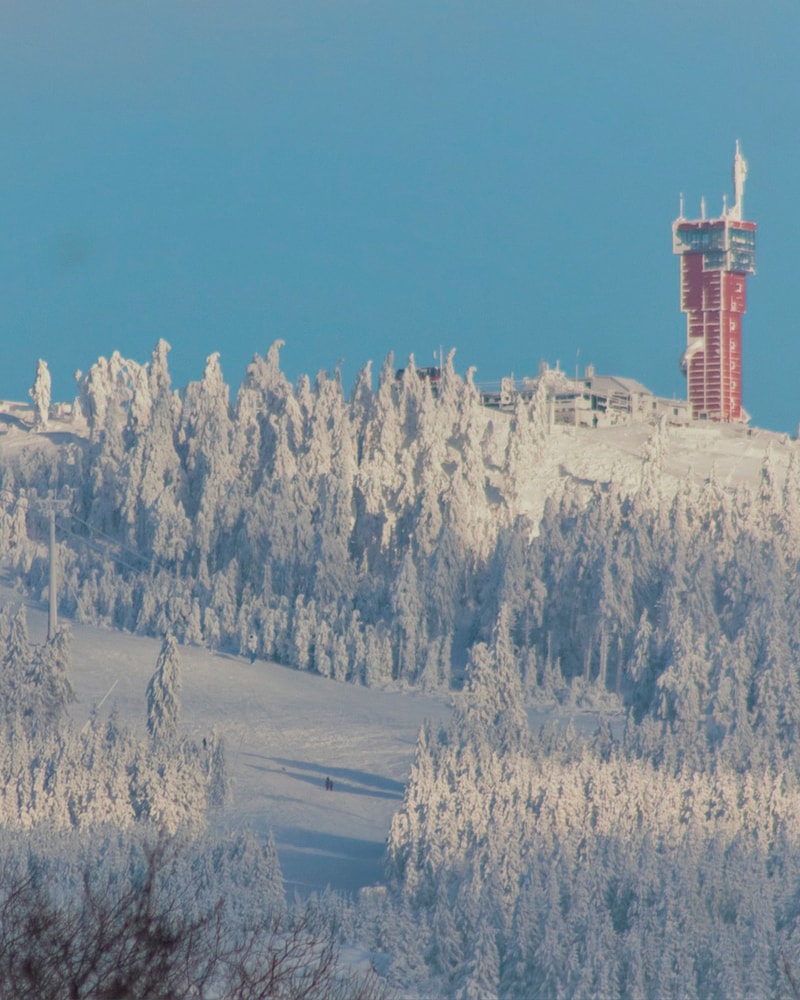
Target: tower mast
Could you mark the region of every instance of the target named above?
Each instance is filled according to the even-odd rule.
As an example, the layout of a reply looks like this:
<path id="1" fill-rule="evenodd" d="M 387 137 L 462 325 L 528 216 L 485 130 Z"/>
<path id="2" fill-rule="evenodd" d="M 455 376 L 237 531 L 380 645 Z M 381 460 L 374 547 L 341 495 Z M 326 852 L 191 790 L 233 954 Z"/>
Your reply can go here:
<path id="1" fill-rule="evenodd" d="M 688 220 L 681 216 L 673 222 L 673 252 L 681 257 L 680 283 L 681 309 L 687 316 L 686 346 L 681 359 L 681 368 L 687 379 L 687 396 L 695 419 L 728 422 L 746 421 L 748 417 L 742 405 L 742 320 L 746 307 L 746 278 L 755 272 L 755 242 L 756 224 L 743 218 L 743 201 L 747 167 L 737 139 L 733 166 L 734 200 L 730 208 L 724 201 L 722 213 L 717 219 L 707 219 L 704 204 L 700 219 Z"/>

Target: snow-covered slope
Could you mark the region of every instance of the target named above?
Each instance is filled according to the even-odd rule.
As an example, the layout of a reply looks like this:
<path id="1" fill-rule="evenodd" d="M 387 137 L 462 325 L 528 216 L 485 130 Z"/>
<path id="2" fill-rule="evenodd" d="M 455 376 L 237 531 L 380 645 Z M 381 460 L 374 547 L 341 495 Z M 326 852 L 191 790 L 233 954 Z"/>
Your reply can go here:
<path id="1" fill-rule="evenodd" d="M 445 695 L 382 691 L 347 685 L 261 661 L 251 665 L 248 659 L 185 646 L 179 650 L 182 668 L 181 729 L 200 738 L 214 728 L 225 738 L 227 765 L 231 781 L 231 800 L 222 818 L 227 825 L 247 825 L 263 837 L 272 829 L 288 890 L 306 891 L 331 887 L 349 891 L 381 881 L 386 838 L 392 815 L 401 802 L 420 725 L 426 718 L 437 724 L 449 716 L 449 701 Z M 78 699 L 70 711 L 78 726 L 101 701 L 104 716 L 115 704 L 123 722 L 145 728 L 145 687 L 155 667 L 160 641 L 70 622 L 73 636 L 73 683 Z M 43 642 L 47 624 L 44 608 L 28 605 L 31 641 Z M 0 602 L 21 602 L 21 595 L 4 586 L 0 591 Z M 325 792 L 326 775 L 334 780 L 333 792 Z"/>
<path id="2" fill-rule="evenodd" d="M 557 495 L 566 481 L 590 489 L 595 483 L 606 484 L 613 480 L 616 485 L 634 491 L 641 481 L 643 451 L 655 432 L 651 425 L 633 424 L 597 429 L 556 427 L 552 430 L 545 453 L 523 489 L 523 508 L 537 524 L 547 495 Z M 753 486 L 757 483 L 766 454 L 770 453 L 779 483 L 783 479 L 791 453 L 797 449 L 797 443 L 786 435 L 738 425 L 696 424 L 688 426 L 676 426 L 667 428 L 660 482 L 663 493 L 676 491 L 680 483 L 688 479 L 695 483 L 702 483 L 712 474 L 722 487 L 734 488 L 742 482 Z"/>

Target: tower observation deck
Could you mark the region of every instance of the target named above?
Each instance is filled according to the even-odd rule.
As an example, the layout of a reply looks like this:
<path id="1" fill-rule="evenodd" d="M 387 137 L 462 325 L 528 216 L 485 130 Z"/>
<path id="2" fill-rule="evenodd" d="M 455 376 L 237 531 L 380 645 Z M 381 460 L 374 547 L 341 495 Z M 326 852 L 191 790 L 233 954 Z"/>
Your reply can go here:
<path id="1" fill-rule="evenodd" d="M 687 343 L 681 359 L 681 368 L 687 379 L 687 395 L 694 418 L 723 422 L 748 420 L 742 405 L 742 317 L 746 308 L 746 278 L 755 272 L 755 240 L 756 224 L 743 219 L 743 197 L 747 166 L 737 142 L 734 163 L 734 205 L 729 209 L 724 199 L 722 214 L 717 218 L 707 220 L 703 201 L 700 219 L 690 220 L 684 218 L 682 197 L 680 216 L 673 224 L 673 253 L 680 255 L 680 286 L 681 310 L 687 316 Z"/>

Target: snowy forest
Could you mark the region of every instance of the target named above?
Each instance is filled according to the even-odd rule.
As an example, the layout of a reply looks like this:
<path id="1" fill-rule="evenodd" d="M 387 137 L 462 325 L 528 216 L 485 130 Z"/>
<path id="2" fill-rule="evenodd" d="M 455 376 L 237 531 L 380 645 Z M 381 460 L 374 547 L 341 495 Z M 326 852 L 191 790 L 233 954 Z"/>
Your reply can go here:
<path id="1" fill-rule="evenodd" d="M 228 793 L 223 740 L 212 730 L 196 742 L 179 732 L 181 667 L 176 639 L 167 634 L 142 702 L 145 736 L 120 722 L 114 709 L 103 720 L 96 708 L 80 730 L 71 721 L 66 710 L 73 699 L 69 629 L 62 627 L 42 645 L 29 642 L 24 605 L 0 611 L 0 711 L 4 723 L 0 754 L 0 996 L 31 1000 L 122 998 L 176 998 L 254 1000 L 329 997 L 339 1000 L 381 1000 L 386 994 L 376 975 L 354 973 L 341 963 L 333 922 L 315 900 L 287 902 L 274 842 L 228 827 L 223 818 Z"/>
<path id="2" fill-rule="evenodd" d="M 152 859 L 182 866 L 215 857 L 214 887 L 255 868 L 270 911 L 289 923 L 262 925 L 273 947 L 314 925 L 326 941 L 386 956 L 383 980 L 342 984 L 332 959 L 326 971 L 347 994 L 474 998 L 681 997 L 714 998 L 800 996 L 800 592 L 800 450 L 793 442 L 780 469 L 767 448 L 756 483 L 723 481 L 714 471 L 677 480 L 663 471 L 677 431 L 662 422 L 648 429 L 635 475 L 549 483 L 541 510 L 532 499 L 545 460 L 557 462 L 561 439 L 548 414 L 545 378 L 538 394 L 504 414 L 483 408 L 471 374 L 457 375 L 451 352 L 435 390 L 408 364 L 399 379 L 389 356 L 374 385 L 369 364 L 346 395 L 338 372 L 290 383 L 280 369 L 280 341 L 253 360 L 233 400 L 214 354 L 201 381 L 173 390 L 164 340 L 145 365 L 113 355 L 77 376 L 76 431 L 54 449 L 11 453 L 0 464 L 0 541 L 9 573 L 39 599 L 48 593 L 48 557 L 41 501 L 59 501 L 60 612 L 68 617 L 167 638 L 142 705 L 149 735 L 143 743 L 110 718 L 73 733 L 63 719 L 70 695 L 66 633 L 31 654 L 22 611 L 6 610 L 1 623 L 7 746 L 0 748 L 4 787 L 0 809 L 11 858 L 0 907 L 11 905 L 19 831 L 47 825 L 74 839 L 91 827 L 94 850 L 145 872 Z M 175 857 L 145 830 L 200 830 L 225 801 L 224 744 L 213 732 L 198 743 L 176 735 L 179 644 L 243 651 L 342 682 L 451 691 L 455 706 L 449 726 L 420 731 L 412 773 L 387 839 L 386 882 L 351 899 L 328 894 L 305 912 L 282 910 L 279 868 L 270 846 L 198 847 L 211 833 L 194 834 Z M 602 723 L 590 738 L 557 723 L 561 706 L 591 707 Z M 552 707 L 553 723 L 531 727 L 529 707 Z M 45 841 L 34 867 L 54 863 L 52 840 Z M 39 397 L 37 427 L 47 432 L 47 415 Z M 62 878 L 81 884 L 77 860 Z"/>

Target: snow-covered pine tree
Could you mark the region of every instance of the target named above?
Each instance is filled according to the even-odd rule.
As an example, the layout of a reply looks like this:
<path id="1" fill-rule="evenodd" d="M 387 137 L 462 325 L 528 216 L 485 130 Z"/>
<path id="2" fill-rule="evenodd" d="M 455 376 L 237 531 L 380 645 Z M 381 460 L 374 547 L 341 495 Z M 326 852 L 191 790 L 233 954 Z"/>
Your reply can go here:
<path id="1" fill-rule="evenodd" d="M 147 729 L 154 739 L 172 739 L 177 733 L 179 706 L 178 696 L 181 680 L 181 672 L 176 637 L 170 633 L 165 636 L 157 662 L 155 671 L 147 686 Z"/>
<path id="2" fill-rule="evenodd" d="M 28 391 L 33 401 L 34 415 L 34 428 L 39 429 L 46 429 L 48 423 L 51 398 L 51 378 L 46 361 L 39 359 L 37 365 L 35 378 L 32 388 Z"/>
<path id="3" fill-rule="evenodd" d="M 176 449 L 177 424 L 179 405 L 177 397 L 171 390 L 167 359 L 170 345 L 161 339 L 153 351 L 149 366 L 138 373 L 126 430 L 129 446 L 122 462 L 121 476 L 128 486 L 122 512 L 128 527 L 127 543 L 156 561 L 181 562 L 190 544 L 191 526 L 182 504 L 185 487 L 185 473 Z"/>
<path id="4" fill-rule="evenodd" d="M 209 584 L 209 574 L 214 572 L 225 557 L 218 549 L 221 533 L 232 525 L 240 492 L 238 479 L 232 457 L 233 428 L 229 399 L 229 389 L 224 381 L 217 352 L 207 358 L 203 379 L 187 386 L 179 430 L 179 441 L 184 453 L 186 476 L 185 508 L 194 528 L 194 561 L 201 583 Z"/>
<path id="5" fill-rule="evenodd" d="M 12 617 L 2 662 L 2 702 L 4 713 L 8 717 L 29 715 L 32 709 L 30 693 L 30 676 L 32 669 L 33 655 L 29 640 L 25 605 L 20 605 Z"/>
<path id="6" fill-rule="evenodd" d="M 273 471 L 275 443 L 275 432 L 272 422 L 284 409 L 292 393 L 291 386 L 280 368 L 279 354 L 284 342 L 277 339 L 270 347 L 265 358 L 256 353 L 247 370 L 236 397 L 233 426 L 232 454 L 234 463 L 239 470 L 246 493 L 250 495 L 255 493 L 262 482 L 268 482 Z"/>
<path id="7" fill-rule="evenodd" d="M 528 406 L 520 393 L 514 399 L 514 410 L 509 428 L 508 439 L 504 461 L 503 491 L 505 499 L 511 509 L 514 516 L 518 513 L 526 491 L 535 480 L 535 475 L 544 450 L 545 430 L 544 422 L 546 413 L 547 401 L 542 394 Z"/>
<path id="8" fill-rule="evenodd" d="M 410 548 L 406 551 L 391 599 L 392 603 L 392 624 L 396 654 L 396 677 L 414 683 L 421 665 L 420 660 L 420 651 L 425 641 L 425 618 L 416 569 L 412 552 Z"/>
<path id="9" fill-rule="evenodd" d="M 229 783 L 226 771 L 224 737 L 214 730 L 210 737 L 205 741 L 208 754 L 208 783 L 207 794 L 209 808 L 213 810 L 221 810 L 227 802 L 229 793 Z"/>
<path id="10" fill-rule="evenodd" d="M 69 678 L 71 667 L 71 634 L 68 626 L 62 625 L 57 630 L 54 636 L 36 649 L 31 667 L 31 699 L 36 728 L 54 729 L 66 708 L 76 697 Z"/>

